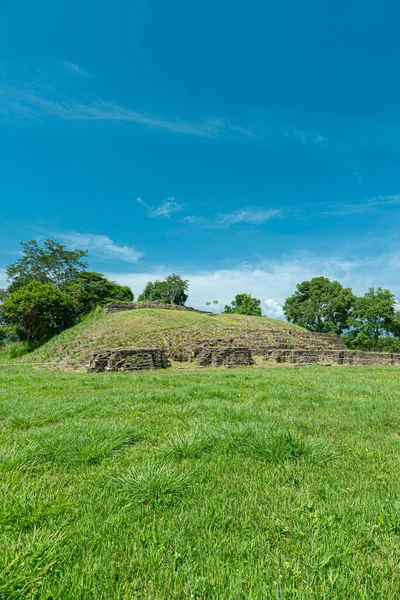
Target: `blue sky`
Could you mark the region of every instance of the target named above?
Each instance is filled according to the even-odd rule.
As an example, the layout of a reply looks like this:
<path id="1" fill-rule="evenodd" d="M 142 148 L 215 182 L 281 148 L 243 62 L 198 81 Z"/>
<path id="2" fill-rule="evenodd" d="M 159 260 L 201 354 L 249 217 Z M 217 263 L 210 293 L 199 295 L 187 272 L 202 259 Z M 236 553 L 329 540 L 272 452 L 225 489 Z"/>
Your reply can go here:
<path id="1" fill-rule="evenodd" d="M 0 285 L 4 283 L 4 267 L 18 257 L 19 241 L 50 236 L 70 246 L 89 248 L 90 267 L 130 285 L 137 296 L 146 281 L 175 271 L 191 279 L 190 304 L 201 307 L 208 300 L 230 301 L 235 293 L 250 292 L 262 300 L 266 314 L 282 316 L 280 305 L 301 280 L 317 275 L 335 277 L 361 294 L 370 286 L 389 287 L 400 298 L 399 258 L 400 220 L 400 47 L 398 43 L 399 4 L 394 1 L 279 2 L 252 1 L 154 2 L 52 0 L 37 2 L 2 0 L 0 10 Z"/>

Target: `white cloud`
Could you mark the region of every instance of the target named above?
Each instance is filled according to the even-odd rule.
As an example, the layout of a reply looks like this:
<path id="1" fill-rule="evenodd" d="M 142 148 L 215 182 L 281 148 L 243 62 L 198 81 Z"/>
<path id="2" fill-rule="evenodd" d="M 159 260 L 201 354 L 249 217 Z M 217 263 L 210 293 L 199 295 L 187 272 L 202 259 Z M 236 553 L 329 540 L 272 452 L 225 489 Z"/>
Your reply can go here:
<path id="1" fill-rule="evenodd" d="M 391 195 L 382 195 L 369 198 L 366 202 L 358 203 L 336 203 L 328 205 L 326 210 L 321 213 L 324 214 L 334 216 L 344 216 L 346 215 L 363 213 L 383 206 L 394 206 L 400 204 L 400 194 L 395 194 Z M 358 175 L 360 177 L 359 182 L 361 185 L 361 178 L 358 172 L 354 172 L 354 175 Z"/>
<path id="2" fill-rule="evenodd" d="M 252 130 L 233 124 L 227 119 L 210 118 L 198 123 L 177 119 L 166 119 L 145 113 L 132 110 L 110 102 L 100 101 L 89 103 L 73 101 L 69 99 L 50 99 L 45 95 L 33 89 L 4 86 L 0 90 L 0 113 L 29 118 L 41 117 L 46 116 L 67 121 L 95 121 L 128 122 L 136 123 L 152 128 L 178 133 L 207 137 L 213 137 L 221 133 L 230 131 L 242 135 L 252 135 Z M 67 63 L 71 68 L 80 69 L 78 65 Z"/>
<path id="3" fill-rule="evenodd" d="M 332 280 L 336 279 L 347 287 L 351 287 L 356 294 L 362 295 L 371 287 L 380 287 L 389 288 L 400 300 L 400 282 L 398 276 L 398 267 L 400 260 L 400 252 L 389 253 L 374 257 L 367 257 L 360 260 L 347 260 L 340 257 L 326 257 L 308 254 L 304 252 L 294 257 L 273 261 L 264 261 L 254 267 L 239 266 L 233 269 L 226 269 L 199 272 L 181 271 L 177 268 L 160 268 L 144 273 L 106 273 L 111 279 L 131 287 L 137 297 L 148 281 L 164 278 L 174 270 L 190 281 L 188 305 L 203 309 L 206 302 L 217 298 L 221 305 L 229 304 L 237 293 L 249 293 L 259 299 L 269 296 L 263 312 L 272 316 L 271 308 L 275 310 L 275 317 L 281 317 L 279 310 L 286 298 L 294 292 L 298 283 L 316 276 L 325 276 Z"/>
<path id="4" fill-rule="evenodd" d="M 280 209 L 270 209 L 266 210 L 261 208 L 247 208 L 245 209 L 239 209 L 231 213 L 217 215 L 212 218 L 208 218 L 195 215 L 191 215 L 184 217 L 184 221 L 202 228 L 213 229 L 218 229 L 227 228 L 241 223 L 244 224 L 261 225 L 268 221 L 268 220 L 282 216 L 284 210 Z"/>
<path id="5" fill-rule="evenodd" d="M 284 312 L 282 307 L 276 300 L 272 299 L 268 298 L 270 299 L 266 299 L 264 303 L 266 307 L 265 311 L 268 316 L 278 318 L 284 317 Z"/>
<path id="6" fill-rule="evenodd" d="M 150 208 L 149 217 L 169 217 L 173 213 L 181 211 L 184 207 L 184 205 L 177 202 L 175 198 L 167 198 L 164 202 L 157 207 Z M 142 204 L 144 204 L 142 199 L 138 197 L 137 201 Z"/>
<path id="7" fill-rule="evenodd" d="M 62 234 L 54 234 L 54 236 L 62 240 L 69 248 L 75 248 L 88 249 L 90 254 L 105 259 L 118 259 L 125 262 L 131 263 L 135 263 L 144 256 L 144 253 L 139 251 L 133 246 L 122 246 L 117 244 L 106 235 L 89 234 L 84 234 L 77 232 L 70 232 Z"/>
<path id="8" fill-rule="evenodd" d="M 91 75 L 85 71 L 78 65 L 74 63 L 66 61 L 63 61 L 64 66 L 65 70 L 72 74 L 87 77 Z"/>
<path id="9" fill-rule="evenodd" d="M 392 195 L 382 195 L 374 197 L 369 199 L 368 202 L 367 206 L 387 205 L 390 204 L 400 204 L 400 194 L 396 194 Z"/>
<path id="10" fill-rule="evenodd" d="M 6 272 L 4 268 L 0 268 L 0 289 L 6 287 Z"/>
<path id="11" fill-rule="evenodd" d="M 260 225 L 273 218 L 281 215 L 281 209 L 270 209 L 268 210 L 256 208 L 248 208 L 246 209 L 240 209 L 231 213 L 222 215 L 219 223 L 221 227 L 227 227 L 239 223 L 245 223 L 249 224 Z"/>

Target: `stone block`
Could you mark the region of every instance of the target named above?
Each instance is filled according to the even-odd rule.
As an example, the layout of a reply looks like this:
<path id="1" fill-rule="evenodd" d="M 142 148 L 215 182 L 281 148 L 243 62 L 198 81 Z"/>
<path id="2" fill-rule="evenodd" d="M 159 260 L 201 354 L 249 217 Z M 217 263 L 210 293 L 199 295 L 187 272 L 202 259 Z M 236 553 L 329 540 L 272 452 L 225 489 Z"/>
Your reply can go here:
<path id="1" fill-rule="evenodd" d="M 225 348 L 211 347 L 200 347 L 195 349 L 194 354 L 196 364 L 199 366 L 208 367 L 206 366 L 215 367 L 224 366 L 229 368 L 241 366 L 248 366 L 254 364 L 251 351 L 248 347 L 229 347 Z"/>
<path id="2" fill-rule="evenodd" d="M 167 368 L 171 366 L 166 353 L 165 349 L 121 349 L 117 350 L 106 350 L 98 353 L 94 353 L 88 366 L 88 372 L 132 371 L 149 370 Z"/>

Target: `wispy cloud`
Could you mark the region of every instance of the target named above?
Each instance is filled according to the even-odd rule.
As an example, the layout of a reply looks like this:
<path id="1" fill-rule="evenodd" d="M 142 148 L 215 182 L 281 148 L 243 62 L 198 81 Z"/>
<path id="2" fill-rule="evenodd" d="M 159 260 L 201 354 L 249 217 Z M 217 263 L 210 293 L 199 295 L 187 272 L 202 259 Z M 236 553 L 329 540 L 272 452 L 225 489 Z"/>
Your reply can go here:
<path id="1" fill-rule="evenodd" d="M 51 98 L 43 93 L 26 88 L 20 88 L 9 86 L 3 86 L 0 90 L 0 112 L 10 116 L 24 118 L 46 117 L 67 121 L 92 121 L 131 122 L 151 128 L 177 133 L 193 135 L 212 138 L 224 133 L 230 132 L 242 135 L 252 135 L 252 130 L 231 123 L 228 119 L 208 118 L 202 122 L 197 123 L 179 119 L 166 119 L 145 113 L 126 108 L 117 104 L 103 101 L 88 102 L 78 102 L 65 98 Z"/>
<path id="2" fill-rule="evenodd" d="M 63 61 L 64 69 L 70 73 L 74 75 L 78 75 L 86 77 L 90 77 L 90 74 L 84 70 L 78 65 L 74 63 L 66 61 Z"/>
<path id="3" fill-rule="evenodd" d="M 54 234 L 54 237 L 61 239 L 68 247 L 75 248 L 88 249 L 91 255 L 104 259 L 117 259 L 129 263 L 135 263 L 144 256 L 144 253 L 137 250 L 133 245 L 129 246 L 119 245 L 107 236 L 89 233 L 69 232 L 68 233 Z"/>
<path id="4" fill-rule="evenodd" d="M 400 204 L 400 194 L 396 194 L 392 195 L 382 195 L 371 198 L 368 201 L 368 205 L 371 206 L 387 205 L 394 204 Z"/>
<path id="5" fill-rule="evenodd" d="M 152 208 L 150 211 L 149 216 L 154 218 L 155 217 L 168 217 L 172 214 L 183 210 L 184 205 L 177 202 L 175 198 L 167 198 L 166 201 L 161 204 L 157 207 Z"/>
<path id="6" fill-rule="evenodd" d="M 300 140 L 303 145 L 307 143 L 321 143 L 325 142 L 325 138 L 319 132 L 293 128 L 287 125 L 281 125 L 280 128 L 286 138 L 294 140 Z"/>
<path id="7" fill-rule="evenodd" d="M 143 206 L 148 210 L 148 216 L 152 218 L 163 217 L 170 217 L 174 213 L 181 211 L 184 207 L 184 204 L 178 203 L 175 197 L 170 197 L 166 198 L 163 202 L 158 205 L 150 205 L 146 202 L 140 196 L 136 198 L 137 202 Z"/>
<path id="8" fill-rule="evenodd" d="M 218 229 L 227 228 L 239 224 L 261 225 L 274 218 L 281 217 L 283 213 L 283 209 L 265 209 L 254 207 L 239 209 L 230 213 L 216 215 L 212 218 L 208 218 L 195 215 L 191 215 L 184 217 L 184 221 L 202 228 Z"/>
<path id="9" fill-rule="evenodd" d="M 220 219 L 220 227 L 228 227 L 239 223 L 243 223 L 257 225 L 261 225 L 273 218 L 281 216 L 281 209 L 271 209 L 267 210 L 258 208 L 248 208 L 244 209 L 240 209 L 231 213 L 223 214 Z"/>
<path id="10" fill-rule="evenodd" d="M 366 202 L 356 203 L 336 203 L 328 205 L 322 214 L 334 216 L 344 216 L 354 214 L 359 214 L 376 209 L 380 207 L 395 205 L 400 205 L 400 194 L 394 194 L 392 195 L 382 195 L 369 198 Z"/>

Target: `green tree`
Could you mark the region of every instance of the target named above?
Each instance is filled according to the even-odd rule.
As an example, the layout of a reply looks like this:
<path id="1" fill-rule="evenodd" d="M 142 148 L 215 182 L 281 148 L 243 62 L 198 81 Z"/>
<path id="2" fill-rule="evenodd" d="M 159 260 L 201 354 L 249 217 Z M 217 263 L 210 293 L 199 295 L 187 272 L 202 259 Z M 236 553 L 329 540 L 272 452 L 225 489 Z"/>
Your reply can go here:
<path id="1" fill-rule="evenodd" d="M 87 256 L 87 250 L 67 250 L 64 245 L 58 243 L 50 239 L 46 239 L 41 247 L 36 240 L 21 243 L 23 249 L 21 258 L 16 262 L 10 265 L 6 269 L 6 273 L 7 279 L 10 283 L 7 290 L 7 294 L 14 292 L 18 289 L 33 281 L 38 281 L 44 283 L 51 283 L 59 287 L 66 281 L 76 278 L 78 274 L 85 270 L 87 263 L 81 259 Z"/>
<path id="2" fill-rule="evenodd" d="M 75 278 L 62 283 L 61 290 L 71 296 L 75 301 L 79 308 L 79 314 L 84 314 L 89 312 L 97 306 L 103 306 L 108 303 L 114 301 L 122 301 L 131 302 L 134 298 L 132 291 L 128 286 L 122 286 L 104 277 L 101 273 L 85 271 L 77 274 Z"/>
<path id="3" fill-rule="evenodd" d="M 231 303 L 231 305 L 225 305 L 224 309 L 224 313 L 238 314 L 258 316 L 262 316 L 261 302 L 260 300 L 252 297 L 251 294 L 237 294 L 234 299 Z"/>
<path id="4" fill-rule="evenodd" d="M 355 306 L 356 299 L 350 288 L 345 288 L 337 281 L 331 281 L 324 277 L 316 277 L 309 281 L 305 281 L 297 285 L 297 289 L 291 297 L 287 298 L 283 306 L 284 312 L 288 321 L 314 332 L 341 334 L 345 331 L 349 324 L 349 319 Z"/>
<path id="5" fill-rule="evenodd" d="M 77 306 L 71 296 L 63 293 L 52 283 L 43 283 L 39 281 L 33 281 L 11 293 L 6 297 L 0 309 L 2 325 L 12 329 L 18 339 L 30 342 L 43 340 L 74 324 L 77 313 Z"/>
<path id="6" fill-rule="evenodd" d="M 398 318 L 395 310 L 396 304 L 395 296 L 390 290 L 379 287 L 377 289 L 371 288 L 361 297 L 357 298 L 354 311 L 350 319 L 349 323 L 351 330 L 349 337 L 360 344 L 367 344 L 367 340 L 370 340 L 375 348 L 379 350 L 380 345 L 379 343 L 380 339 L 389 336 L 398 330 Z"/>
<path id="7" fill-rule="evenodd" d="M 138 301 L 141 302 L 151 301 L 168 303 L 178 305 L 184 305 L 188 297 L 187 293 L 189 285 L 188 280 L 183 280 L 179 275 L 171 274 L 163 281 L 148 282 L 143 291 L 138 297 Z"/>

